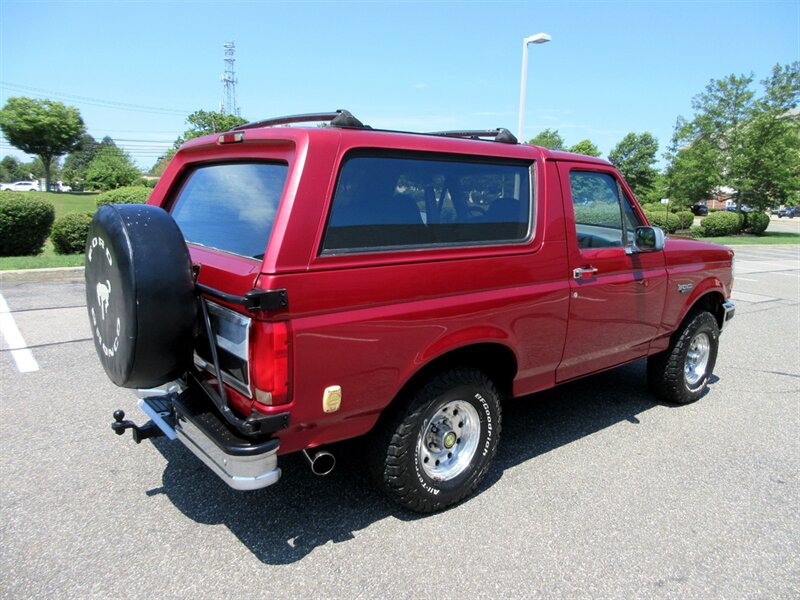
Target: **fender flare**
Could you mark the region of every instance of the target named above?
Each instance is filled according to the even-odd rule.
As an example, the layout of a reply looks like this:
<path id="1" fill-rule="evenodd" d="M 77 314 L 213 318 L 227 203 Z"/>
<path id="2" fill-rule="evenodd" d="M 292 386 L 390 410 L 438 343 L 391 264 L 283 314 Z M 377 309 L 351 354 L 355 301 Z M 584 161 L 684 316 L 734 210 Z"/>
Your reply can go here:
<path id="1" fill-rule="evenodd" d="M 492 376 L 502 372 L 508 376 L 508 384 L 510 385 L 517 373 L 519 361 L 511 335 L 501 328 L 487 325 L 479 325 L 461 329 L 450 333 L 436 340 L 416 356 L 411 368 L 404 372 L 399 379 L 402 383 L 397 394 L 384 410 L 393 403 L 396 398 L 402 396 L 405 392 L 434 371 L 445 368 L 450 359 L 454 364 L 464 361 Z M 475 357 L 488 352 L 504 353 L 513 358 L 513 362 L 504 369 L 497 364 L 487 365 L 476 364 Z M 504 381 L 494 381 L 497 386 L 503 388 Z"/>
<path id="2" fill-rule="evenodd" d="M 674 332 L 686 318 L 687 316 L 696 306 L 704 304 L 716 318 L 719 325 L 722 317 L 720 310 L 721 304 L 725 301 L 724 287 L 721 281 L 715 277 L 711 277 L 704 280 L 692 290 L 692 294 L 685 301 L 679 313 L 679 318 L 671 329 Z"/>

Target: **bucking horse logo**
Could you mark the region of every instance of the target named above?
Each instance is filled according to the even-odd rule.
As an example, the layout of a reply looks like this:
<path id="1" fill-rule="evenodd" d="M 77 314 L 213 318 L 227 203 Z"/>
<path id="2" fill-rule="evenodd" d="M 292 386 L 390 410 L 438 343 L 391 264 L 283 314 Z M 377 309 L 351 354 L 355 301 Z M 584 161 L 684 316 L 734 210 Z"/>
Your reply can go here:
<path id="1" fill-rule="evenodd" d="M 96 289 L 97 298 L 101 313 L 101 318 L 104 320 L 108 310 L 111 287 L 110 281 L 106 279 L 106 284 L 100 283 L 97 284 Z"/>

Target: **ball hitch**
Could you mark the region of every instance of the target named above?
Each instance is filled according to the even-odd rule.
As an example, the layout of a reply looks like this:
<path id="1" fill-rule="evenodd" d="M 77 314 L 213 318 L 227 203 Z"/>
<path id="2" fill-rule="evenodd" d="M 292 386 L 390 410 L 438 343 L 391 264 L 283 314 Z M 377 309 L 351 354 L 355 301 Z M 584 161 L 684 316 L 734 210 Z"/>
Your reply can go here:
<path id="1" fill-rule="evenodd" d="M 119 409 L 113 412 L 114 421 L 111 425 L 113 431 L 118 435 L 123 435 L 127 429 L 131 430 L 134 441 L 138 444 L 145 439 L 163 436 L 165 434 L 151 421 L 142 426 L 138 426 L 130 420 L 125 420 L 125 414 L 123 410 Z"/>

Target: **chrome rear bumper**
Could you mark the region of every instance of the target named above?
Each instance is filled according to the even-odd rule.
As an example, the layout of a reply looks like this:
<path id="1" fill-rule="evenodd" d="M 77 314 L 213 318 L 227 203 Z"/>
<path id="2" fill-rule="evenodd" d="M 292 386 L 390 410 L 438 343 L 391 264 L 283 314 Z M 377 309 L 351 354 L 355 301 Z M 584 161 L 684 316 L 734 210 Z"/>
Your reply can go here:
<path id="1" fill-rule="evenodd" d="M 196 401 L 184 401 L 184 396 L 169 393 L 164 395 L 147 397 L 139 400 L 139 406 L 169 439 L 178 439 L 196 456 L 233 489 L 240 490 L 252 490 L 264 488 L 277 482 L 282 474 L 277 465 L 277 454 L 280 444 L 278 439 L 269 438 L 258 442 L 241 436 L 226 424 L 212 408 Z"/>

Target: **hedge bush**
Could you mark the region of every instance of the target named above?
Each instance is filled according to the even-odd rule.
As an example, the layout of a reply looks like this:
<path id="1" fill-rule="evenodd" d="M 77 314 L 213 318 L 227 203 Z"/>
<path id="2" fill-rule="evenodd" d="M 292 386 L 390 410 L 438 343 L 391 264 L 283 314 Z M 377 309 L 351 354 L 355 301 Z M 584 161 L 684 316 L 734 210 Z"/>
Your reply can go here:
<path id="1" fill-rule="evenodd" d="M 759 211 L 755 211 L 753 212 L 747 213 L 745 229 L 746 232 L 757 235 L 763 235 L 767 228 L 770 222 L 770 218 L 767 213 Z"/>
<path id="2" fill-rule="evenodd" d="M 679 225 L 679 229 L 688 229 L 693 226 L 694 220 L 694 215 L 691 211 L 683 210 L 676 213 L 676 215 L 679 219 L 680 223 Z"/>
<path id="3" fill-rule="evenodd" d="M 104 205 L 115 204 L 144 204 L 148 199 L 153 189 L 143 186 L 127 186 L 108 191 L 101 194 L 97 197 L 96 203 L 98 208 Z"/>
<path id="4" fill-rule="evenodd" d="M 73 254 L 82 253 L 84 250 L 89 227 L 93 217 L 91 213 L 70 213 L 56 220 L 52 228 L 50 238 L 57 254 Z"/>
<path id="5" fill-rule="evenodd" d="M 696 239 L 704 237 L 704 229 L 700 226 L 691 226 L 689 229 L 688 235 L 693 238 Z"/>
<path id="6" fill-rule="evenodd" d="M 740 230 L 740 218 L 738 214 L 733 212 L 722 211 L 711 214 L 704 218 L 701 222 L 705 237 L 716 237 L 737 234 Z"/>
<path id="7" fill-rule="evenodd" d="M 664 204 L 660 202 L 652 202 L 650 203 L 642 204 L 642 207 L 645 212 L 652 211 L 657 211 L 675 213 L 689 210 L 688 208 L 676 202 L 671 202 L 668 204 Z"/>
<path id="8" fill-rule="evenodd" d="M 646 209 L 645 214 L 652 225 L 660 227 L 667 233 L 674 233 L 679 229 L 681 221 L 677 215 L 664 211 L 663 207 L 658 210 Z"/>
<path id="9" fill-rule="evenodd" d="M 640 205 L 645 212 L 655 211 L 659 210 L 664 211 L 664 205 L 660 203 L 648 203 Z"/>
<path id="10" fill-rule="evenodd" d="M 41 198 L 30 197 L 28 192 L 0 192 L 0 256 L 26 256 L 39 254 L 48 236 L 55 217 L 55 209 L 52 203 Z"/>
<path id="11" fill-rule="evenodd" d="M 619 228 L 620 220 L 620 214 L 618 205 L 612 205 L 599 203 L 597 204 L 586 204 L 588 205 L 578 204 L 574 206 L 574 213 L 576 222 L 581 223 L 588 223 L 594 225 L 603 225 Z"/>

